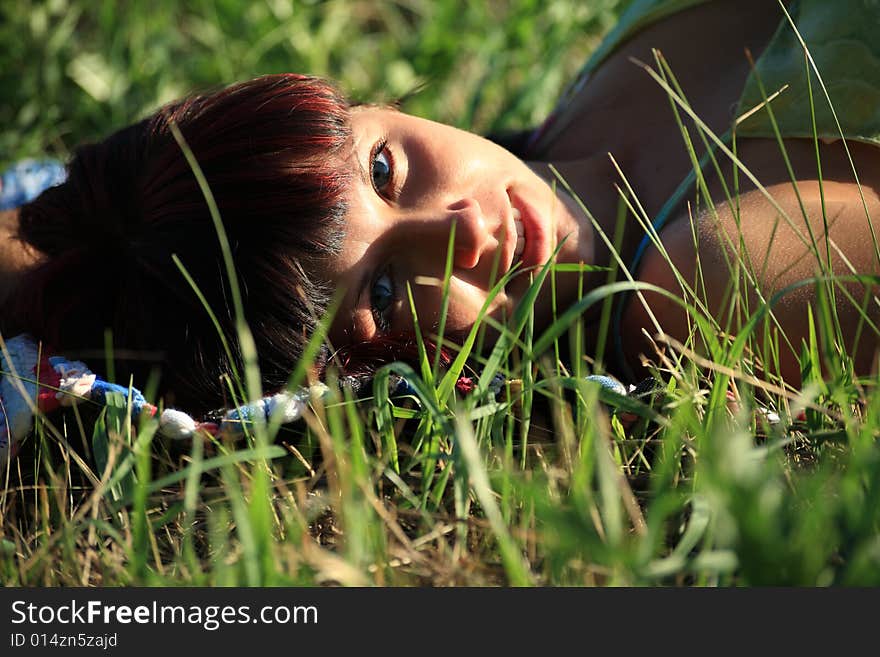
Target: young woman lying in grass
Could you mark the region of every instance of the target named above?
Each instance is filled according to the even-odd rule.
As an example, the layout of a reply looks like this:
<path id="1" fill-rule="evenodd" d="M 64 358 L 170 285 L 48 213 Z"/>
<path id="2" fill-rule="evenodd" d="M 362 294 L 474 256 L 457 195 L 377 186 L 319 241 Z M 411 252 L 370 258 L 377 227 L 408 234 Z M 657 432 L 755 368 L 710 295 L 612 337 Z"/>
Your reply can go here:
<path id="1" fill-rule="evenodd" d="M 196 411 L 217 407 L 224 399 L 223 375 L 241 369 L 245 351 L 237 342 L 234 300 L 208 204 L 171 128 L 177 126 L 212 190 L 235 263 L 246 318 L 254 337 L 264 391 L 282 389 L 337 290 L 340 298 L 316 367 L 319 375 L 332 359 L 355 386 L 385 361 L 415 359 L 414 323 L 406 289 L 410 286 L 420 329 L 429 340 L 466 336 L 486 305 L 496 327 L 513 313 L 544 263 L 598 266 L 663 290 L 618 294 L 609 327 L 599 327 L 599 303 L 584 313 L 589 355 L 598 336 L 609 330 L 618 349 L 606 366 L 623 378 L 640 377 L 641 354 L 654 355 L 649 337 L 661 332 L 698 348 L 738 330 L 754 312 L 769 311 L 757 330 L 758 369 L 798 385 L 798 356 L 809 329 L 807 308 L 827 299 L 835 319 L 826 346 L 849 353 L 858 372 L 871 371 L 877 342 L 874 290 L 857 276 L 876 273 L 878 253 L 872 217 L 880 216 L 880 106 L 870 91 L 880 82 L 859 64 L 876 46 L 867 29 L 880 23 L 880 10 L 866 2 L 806 0 L 784 4 L 813 58 L 808 61 L 782 6 L 766 0 L 648 1 L 636 2 L 592 58 L 555 113 L 535 131 L 499 145 L 479 136 L 384 107 L 351 104 L 328 82 L 292 74 L 268 76 L 174 103 L 101 142 L 79 148 L 69 166 L 68 180 L 2 217 L 2 335 L 29 333 L 61 354 L 101 360 L 107 328 L 111 331 L 118 381 L 144 381 L 158 367 L 165 403 Z M 536 335 L 572 304 L 610 279 L 607 272 L 560 267 L 540 290 L 533 308 Z M 229 357 L 214 322 L 232 349 Z M 815 62 L 824 84 L 809 70 Z M 836 114 L 824 98 L 828 87 Z M 695 317 L 709 318 L 697 331 Z M 500 290 L 493 286 L 514 271 Z"/>

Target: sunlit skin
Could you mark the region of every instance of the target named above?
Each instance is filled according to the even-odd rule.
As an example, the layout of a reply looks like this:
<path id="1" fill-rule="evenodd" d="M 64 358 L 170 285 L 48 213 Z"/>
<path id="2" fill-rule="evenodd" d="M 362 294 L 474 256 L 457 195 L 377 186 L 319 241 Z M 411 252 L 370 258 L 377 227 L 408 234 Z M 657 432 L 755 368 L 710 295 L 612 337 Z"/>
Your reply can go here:
<path id="1" fill-rule="evenodd" d="M 513 311 L 529 284 L 529 273 L 549 260 L 556 246 L 565 238 L 556 262 L 589 263 L 593 258 L 593 229 L 569 196 L 555 189 L 536 170 L 552 175 L 545 165 L 529 166 L 508 151 L 475 134 L 385 108 L 356 108 L 352 114 L 353 155 L 356 178 L 350 193 L 345 237 L 339 257 L 334 259 L 325 273 L 345 294 L 329 337 L 336 346 L 367 340 L 381 333 L 406 332 L 414 327 L 405 287 L 410 284 L 421 329 L 429 333 L 437 327 L 442 305 L 442 287 L 452 226 L 455 232 L 446 326 L 451 334 L 472 328 L 495 283 L 516 264 L 522 272 L 490 301 L 489 313 L 500 322 Z M 557 297 L 569 298 L 576 293 L 576 275 L 560 276 Z M 536 303 L 536 317 L 550 317 L 549 285 Z M 525 238 L 516 256 L 518 232 L 513 221 L 519 212 Z"/>

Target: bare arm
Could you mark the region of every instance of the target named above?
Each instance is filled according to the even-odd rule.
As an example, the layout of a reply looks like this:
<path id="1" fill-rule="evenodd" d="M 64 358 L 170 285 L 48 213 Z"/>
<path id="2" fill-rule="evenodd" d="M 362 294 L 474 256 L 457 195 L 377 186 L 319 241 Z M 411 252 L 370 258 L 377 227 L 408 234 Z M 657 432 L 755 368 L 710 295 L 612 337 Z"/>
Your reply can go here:
<path id="1" fill-rule="evenodd" d="M 790 140 L 785 143 L 797 177 L 797 188 L 788 179 L 777 144 L 770 140 L 749 140 L 741 144 L 740 156 L 766 189 L 747 188 L 740 192 L 738 214 L 731 209 L 716 180 L 709 186 L 716 211 L 703 209 L 691 220 L 685 210 L 660 233 L 670 259 L 726 334 L 735 334 L 742 323 L 779 292 L 792 288 L 773 304 L 769 333 L 779 333 L 779 370 L 785 380 L 797 386 L 800 376 L 798 357 L 802 342 L 808 338 L 807 305 L 818 316 L 816 284 L 796 285 L 829 271 L 837 277 L 878 273 L 880 259 L 870 233 L 880 234 L 880 148 L 850 142 L 849 146 L 860 176 L 861 191 L 854 178 L 841 141 L 820 147 L 824 183 L 819 188 L 814 147 L 810 140 Z M 853 282 L 839 282 L 833 287 L 842 340 L 840 348 L 854 358 L 856 372 L 864 375 L 872 370 L 879 342 L 877 304 L 865 294 L 877 295 L 877 289 Z M 652 336 L 657 330 L 637 299 L 631 298 L 621 326 L 629 362 L 636 366 L 638 351 L 652 356 L 650 346 L 641 336 L 642 327 Z M 677 304 L 657 295 L 645 295 L 663 332 L 685 343 L 693 325 Z M 640 266 L 638 277 L 695 302 L 685 293 L 664 257 L 655 249 L 650 249 Z M 730 315 L 731 304 L 739 304 L 740 315 Z M 830 253 L 832 266 L 825 264 Z"/>

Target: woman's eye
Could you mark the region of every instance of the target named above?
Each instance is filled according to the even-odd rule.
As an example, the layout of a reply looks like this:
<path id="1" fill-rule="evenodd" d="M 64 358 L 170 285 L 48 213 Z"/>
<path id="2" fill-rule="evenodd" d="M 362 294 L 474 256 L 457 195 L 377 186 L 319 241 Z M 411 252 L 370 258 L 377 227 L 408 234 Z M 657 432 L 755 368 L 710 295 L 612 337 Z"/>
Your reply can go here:
<path id="1" fill-rule="evenodd" d="M 390 328 L 390 321 L 388 317 L 388 312 L 394 301 L 394 285 L 390 275 L 386 272 L 376 278 L 373 284 L 370 295 L 371 309 L 378 326 L 383 332 L 387 332 Z"/>
<path id="2" fill-rule="evenodd" d="M 370 160 L 370 173 L 372 184 L 377 193 L 388 198 L 391 194 L 391 185 L 393 181 L 393 160 L 385 142 L 380 142 L 375 148 Z"/>

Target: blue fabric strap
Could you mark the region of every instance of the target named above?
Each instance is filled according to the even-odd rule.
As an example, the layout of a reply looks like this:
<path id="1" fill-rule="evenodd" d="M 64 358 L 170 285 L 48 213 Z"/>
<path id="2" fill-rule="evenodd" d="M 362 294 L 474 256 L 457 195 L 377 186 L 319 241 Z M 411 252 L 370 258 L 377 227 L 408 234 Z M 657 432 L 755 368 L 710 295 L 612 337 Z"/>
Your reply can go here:
<path id="1" fill-rule="evenodd" d="M 698 167 L 691 170 L 663 205 L 653 220 L 650 231 L 646 231 L 637 248 L 630 265 L 629 271 L 635 279 L 642 258 L 652 241 L 652 235 L 658 240 L 660 231 L 668 222 L 674 213 L 681 205 L 685 197 L 695 186 L 698 170 L 702 172 L 713 158 L 716 150 L 716 146 L 713 142 L 698 162 Z M 635 376 L 626 360 L 623 349 L 621 325 L 625 302 L 629 295 L 627 293 L 616 305 L 612 319 L 612 332 L 614 343 L 615 357 L 622 372 L 629 380 L 634 380 Z M 721 137 L 721 141 L 726 144 L 730 141 L 732 135 L 728 132 Z"/>
<path id="2" fill-rule="evenodd" d="M 62 183 L 66 178 L 66 171 L 64 165 L 58 161 L 49 159 L 28 159 L 15 164 L 0 175 L 0 210 L 7 210 L 19 207 L 31 201 L 48 188 Z"/>

